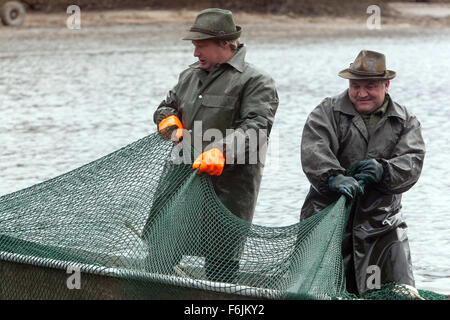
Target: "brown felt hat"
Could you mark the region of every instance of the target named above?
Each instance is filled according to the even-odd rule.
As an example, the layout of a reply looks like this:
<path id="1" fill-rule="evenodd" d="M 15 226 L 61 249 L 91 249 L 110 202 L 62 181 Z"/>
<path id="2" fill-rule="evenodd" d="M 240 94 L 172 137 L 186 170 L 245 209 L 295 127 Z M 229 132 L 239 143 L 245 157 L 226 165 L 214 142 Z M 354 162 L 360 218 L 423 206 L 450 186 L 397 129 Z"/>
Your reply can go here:
<path id="1" fill-rule="evenodd" d="M 184 36 L 183 40 L 204 40 L 208 39 L 227 40 L 233 40 L 239 38 L 241 34 L 241 27 L 236 25 L 235 25 L 231 11 L 215 8 L 211 8 L 201 11 L 197 16 L 194 25 L 190 28 L 189 32 Z"/>
<path id="2" fill-rule="evenodd" d="M 339 76 L 346 79 L 359 80 L 365 80 L 369 79 L 376 80 L 391 80 L 396 76 L 396 72 L 391 70 L 386 70 L 386 62 L 385 55 L 381 53 L 373 51 L 366 50 L 362 50 L 358 55 L 353 63 L 350 64 L 350 67 L 339 72 Z"/>

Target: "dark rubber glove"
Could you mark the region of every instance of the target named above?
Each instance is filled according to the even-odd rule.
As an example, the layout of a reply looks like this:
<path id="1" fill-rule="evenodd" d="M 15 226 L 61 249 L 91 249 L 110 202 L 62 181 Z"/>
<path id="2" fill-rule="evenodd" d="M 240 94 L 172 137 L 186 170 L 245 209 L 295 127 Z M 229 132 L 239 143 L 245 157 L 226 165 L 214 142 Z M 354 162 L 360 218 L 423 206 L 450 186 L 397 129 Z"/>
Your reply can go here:
<path id="1" fill-rule="evenodd" d="M 361 180 L 368 184 L 373 183 L 375 184 L 380 182 L 382 178 L 384 170 L 382 164 L 377 161 L 378 160 L 372 159 L 365 160 L 361 160 L 352 165 L 349 172 L 352 172 L 352 176 L 357 180 Z"/>
<path id="2" fill-rule="evenodd" d="M 363 194 L 363 189 L 356 179 L 352 177 L 345 176 L 341 174 L 330 177 L 328 180 L 328 187 L 330 190 L 338 192 L 344 195 L 351 200 L 357 196 Z"/>

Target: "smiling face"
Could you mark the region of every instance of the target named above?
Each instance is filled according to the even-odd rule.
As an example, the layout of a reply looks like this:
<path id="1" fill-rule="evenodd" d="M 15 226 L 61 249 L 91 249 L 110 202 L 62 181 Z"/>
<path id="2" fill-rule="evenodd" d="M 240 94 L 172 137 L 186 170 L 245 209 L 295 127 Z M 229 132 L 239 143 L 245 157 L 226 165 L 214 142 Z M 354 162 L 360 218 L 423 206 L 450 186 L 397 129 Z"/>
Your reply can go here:
<path id="1" fill-rule="evenodd" d="M 348 94 L 351 101 L 359 113 L 365 114 L 369 114 L 378 109 L 382 104 L 388 91 L 389 86 L 390 82 L 388 80 L 384 81 L 378 80 L 350 80 L 350 82 Z"/>
<path id="2" fill-rule="evenodd" d="M 215 41 L 211 40 L 194 40 L 192 42 L 194 46 L 194 57 L 198 58 L 201 64 L 201 68 L 209 71 L 217 64 L 225 62 L 232 57 L 234 53 L 230 48 L 229 43 L 220 44 Z"/>

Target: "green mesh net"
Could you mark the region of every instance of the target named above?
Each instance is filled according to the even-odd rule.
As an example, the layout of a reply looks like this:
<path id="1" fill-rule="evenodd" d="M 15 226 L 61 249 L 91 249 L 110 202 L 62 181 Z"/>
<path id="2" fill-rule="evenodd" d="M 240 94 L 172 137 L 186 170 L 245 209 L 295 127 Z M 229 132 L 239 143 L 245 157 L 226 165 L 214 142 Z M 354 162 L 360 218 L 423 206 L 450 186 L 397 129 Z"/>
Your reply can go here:
<path id="1" fill-rule="evenodd" d="M 246 222 L 231 214 L 218 199 L 208 176 L 196 174 L 189 164 L 173 163 L 181 155 L 171 142 L 155 133 L 88 164 L 55 178 L 0 198 L 0 299 L 209 299 L 232 298 L 247 299 L 353 299 L 358 298 L 346 292 L 341 252 L 341 242 L 348 212 L 344 197 L 321 212 L 299 223 L 284 227 L 265 227 Z M 369 292 L 362 299 L 400 298 L 411 299 L 410 295 L 400 292 L 398 286 Z M 427 296 L 437 300 L 443 297 L 436 294 Z"/>

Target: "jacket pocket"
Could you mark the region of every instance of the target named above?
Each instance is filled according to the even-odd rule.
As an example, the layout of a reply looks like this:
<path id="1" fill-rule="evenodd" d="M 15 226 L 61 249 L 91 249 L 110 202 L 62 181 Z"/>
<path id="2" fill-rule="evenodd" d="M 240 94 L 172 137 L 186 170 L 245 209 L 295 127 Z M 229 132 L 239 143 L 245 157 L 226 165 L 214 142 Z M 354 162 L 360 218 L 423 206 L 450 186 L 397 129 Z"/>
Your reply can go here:
<path id="1" fill-rule="evenodd" d="M 222 96 L 216 95 L 204 94 L 202 97 L 201 108 L 201 112 L 199 112 L 198 119 L 202 121 L 204 130 L 213 128 L 221 131 L 224 133 L 227 128 L 232 128 L 232 124 L 234 120 L 236 110 L 236 106 L 237 98 L 230 96 Z"/>
<path id="2" fill-rule="evenodd" d="M 234 108 L 234 106 L 237 99 L 236 97 L 228 96 L 222 96 L 216 95 L 204 94 L 202 99 L 202 103 L 201 104 L 206 107 L 217 108 L 235 109 Z"/>

